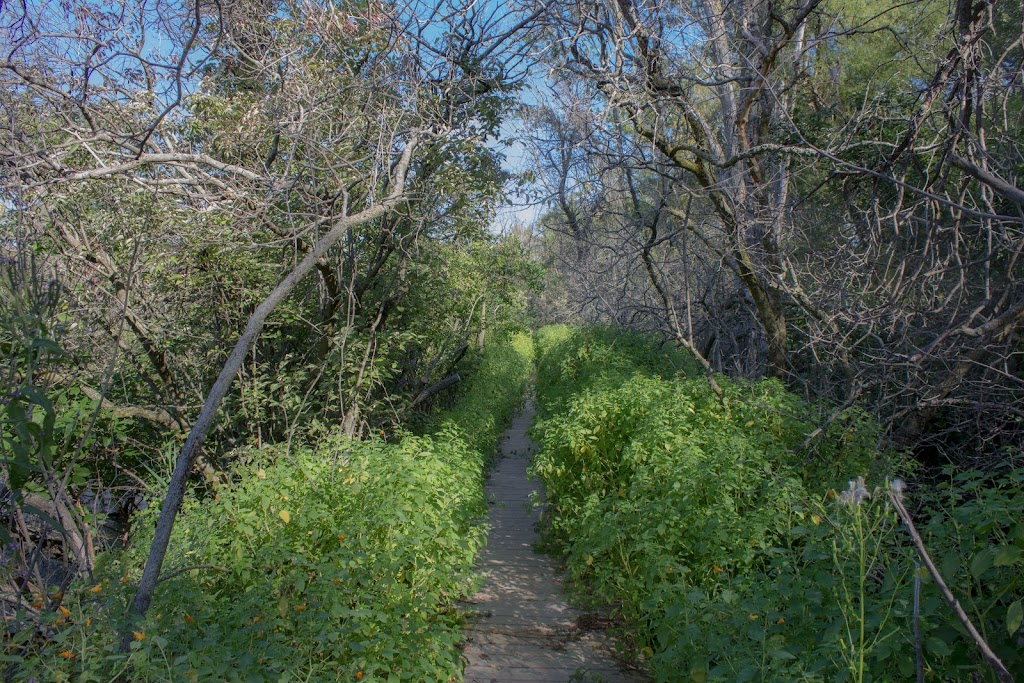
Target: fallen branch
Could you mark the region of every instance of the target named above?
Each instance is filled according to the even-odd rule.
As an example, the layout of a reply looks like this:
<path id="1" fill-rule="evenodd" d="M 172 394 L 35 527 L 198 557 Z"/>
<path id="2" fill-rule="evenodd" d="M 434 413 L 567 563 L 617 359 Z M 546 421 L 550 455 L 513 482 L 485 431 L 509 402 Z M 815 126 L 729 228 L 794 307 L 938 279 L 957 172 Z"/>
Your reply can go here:
<path id="1" fill-rule="evenodd" d="M 91 400 L 99 401 L 102 409 L 110 412 L 113 417 L 118 419 L 129 418 L 138 418 L 159 425 L 174 433 L 182 432 L 182 426 L 170 412 L 159 408 L 149 408 L 134 406 L 121 406 L 113 404 L 98 391 L 87 386 L 80 385 L 81 392 Z"/>
<path id="2" fill-rule="evenodd" d="M 825 421 L 810 433 L 807 436 L 802 444 L 796 451 L 796 453 L 801 453 L 807 450 L 812 443 L 818 438 L 825 433 L 834 421 L 855 404 L 862 394 L 863 386 L 859 383 L 857 383 L 846 402 L 833 411 Z"/>
<path id="3" fill-rule="evenodd" d="M 229 569 L 220 566 L 207 564 L 202 564 L 183 567 L 159 577 L 157 584 L 162 583 L 185 573 L 195 570 L 206 570 L 215 571 L 223 573 L 230 573 Z"/>
<path id="4" fill-rule="evenodd" d="M 939 573 L 929 555 L 909 513 L 902 503 L 903 482 L 894 482 L 887 491 L 888 495 L 907 530 L 922 562 L 926 567 L 942 595 L 968 633 L 978 646 L 985 660 L 994 671 L 1001 683 L 1014 683 L 1014 678 L 974 626 L 970 619 Z"/>
<path id="5" fill-rule="evenodd" d="M 421 403 L 444 389 L 457 383 L 462 379 L 458 373 L 454 373 L 422 391 L 416 396 L 411 405 L 413 407 Z"/>

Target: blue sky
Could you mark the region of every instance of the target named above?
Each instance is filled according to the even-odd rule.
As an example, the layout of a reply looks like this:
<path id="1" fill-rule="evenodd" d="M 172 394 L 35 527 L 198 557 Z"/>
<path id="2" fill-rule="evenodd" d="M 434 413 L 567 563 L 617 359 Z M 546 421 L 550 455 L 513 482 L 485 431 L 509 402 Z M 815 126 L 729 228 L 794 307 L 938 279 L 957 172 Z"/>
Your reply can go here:
<path id="1" fill-rule="evenodd" d="M 492 145 L 505 155 L 504 169 L 512 173 L 518 173 L 532 168 L 534 162 L 521 141 L 525 134 L 521 120 L 515 116 L 511 116 L 502 124 L 500 136 L 502 140 L 512 140 L 512 145 L 502 145 L 498 140 Z M 511 187 L 507 200 L 514 203 L 499 208 L 492 230 L 499 232 L 517 223 L 528 226 L 532 225 L 544 210 L 544 206 L 535 202 L 529 202 L 517 196 Z M 525 87 L 520 91 L 519 101 L 528 106 L 533 106 L 548 99 L 546 94 L 551 88 L 545 76 L 539 74 L 545 70 L 535 68 L 527 75 Z"/>

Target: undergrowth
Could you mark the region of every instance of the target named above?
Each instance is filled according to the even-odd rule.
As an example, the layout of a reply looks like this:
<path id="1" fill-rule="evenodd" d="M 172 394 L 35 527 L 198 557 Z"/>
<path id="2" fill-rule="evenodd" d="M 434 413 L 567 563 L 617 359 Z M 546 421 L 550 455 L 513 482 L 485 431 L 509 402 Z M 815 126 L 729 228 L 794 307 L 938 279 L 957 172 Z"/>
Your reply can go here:
<path id="1" fill-rule="evenodd" d="M 140 532 L 129 551 L 104 558 L 94 584 L 65 599 L 66 614 L 54 614 L 45 647 L 17 668 L 18 680 L 74 681 L 445 681 L 462 679 L 461 624 L 455 603 L 470 587 L 472 562 L 483 540 L 483 470 L 504 425 L 519 405 L 530 371 L 533 347 L 529 336 L 519 335 L 487 347 L 454 408 L 439 417 L 429 435 L 381 435 L 363 442 L 332 435 L 314 448 L 286 454 L 281 447 L 251 451 L 234 466 L 231 484 L 218 486 L 212 500 L 192 499 L 183 510 L 173 536 L 165 577 L 144 623 L 133 633 L 129 654 L 119 654 L 117 629 L 142 565 L 157 510 L 145 511 L 135 523 Z"/>
<path id="2" fill-rule="evenodd" d="M 881 490 L 885 475 L 907 474 L 909 463 L 892 453 L 877 453 L 878 427 L 856 407 L 842 412 L 810 449 L 802 449 L 807 435 L 824 422 L 826 407 L 811 406 L 773 380 L 748 383 L 718 377 L 725 396 L 720 402 L 691 361 L 647 338 L 615 330 L 550 327 L 538 332 L 538 400 L 542 417 L 533 431 L 541 447 L 532 470 L 544 480 L 549 506 L 545 539 L 565 556 L 569 577 L 583 599 L 614 609 L 627 625 L 621 634 L 630 649 L 644 658 L 658 681 L 914 681 L 913 592 L 914 576 L 923 576 L 920 621 L 925 681 L 965 681 L 990 674 L 926 575 L 918 572 L 909 542 Z M 1024 673 L 1019 637 L 1024 547 L 1024 469 L 953 476 L 935 490 L 909 490 L 927 541 L 943 565 L 943 574 L 1007 666 Z"/>

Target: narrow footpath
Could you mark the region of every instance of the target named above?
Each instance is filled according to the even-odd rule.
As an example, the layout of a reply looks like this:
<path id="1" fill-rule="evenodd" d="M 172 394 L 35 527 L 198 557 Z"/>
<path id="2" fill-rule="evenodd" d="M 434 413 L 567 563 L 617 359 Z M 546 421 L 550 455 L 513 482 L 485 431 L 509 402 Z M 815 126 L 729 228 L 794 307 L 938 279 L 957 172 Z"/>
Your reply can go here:
<path id="1" fill-rule="evenodd" d="M 535 446 L 525 435 L 535 412 L 529 400 L 505 435 L 501 445 L 501 456 L 487 484 L 491 528 L 488 544 L 479 561 L 479 569 L 486 582 L 467 607 L 475 613 L 467 628 L 465 682 L 470 683 L 564 683 L 569 682 L 638 683 L 644 679 L 636 674 L 623 672 L 612 657 L 602 632 L 581 628 L 587 621 L 581 612 L 569 607 L 562 589 L 562 581 L 551 560 L 534 552 L 533 545 L 538 539 L 535 527 L 540 513 L 531 509 L 531 494 L 537 487 L 529 481 L 526 471 Z"/>

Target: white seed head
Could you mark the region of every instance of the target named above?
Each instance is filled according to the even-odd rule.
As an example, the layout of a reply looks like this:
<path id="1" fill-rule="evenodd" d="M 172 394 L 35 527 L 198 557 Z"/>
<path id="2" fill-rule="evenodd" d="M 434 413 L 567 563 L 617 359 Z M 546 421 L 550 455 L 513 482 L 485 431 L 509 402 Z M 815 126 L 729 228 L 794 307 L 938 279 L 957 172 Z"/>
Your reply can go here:
<path id="1" fill-rule="evenodd" d="M 867 489 L 864 476 L 860 476 L 855 480 L 849 480 L 848 489 L 839 495 L 839 503 L 850 506 L 859 506 L 866 500 L 872 498 L 872 493 Z"/>

